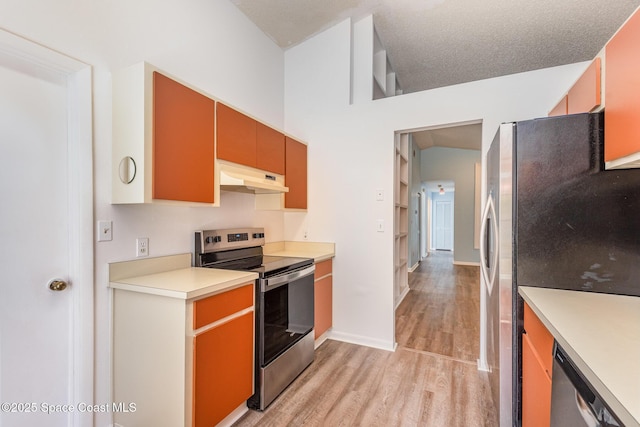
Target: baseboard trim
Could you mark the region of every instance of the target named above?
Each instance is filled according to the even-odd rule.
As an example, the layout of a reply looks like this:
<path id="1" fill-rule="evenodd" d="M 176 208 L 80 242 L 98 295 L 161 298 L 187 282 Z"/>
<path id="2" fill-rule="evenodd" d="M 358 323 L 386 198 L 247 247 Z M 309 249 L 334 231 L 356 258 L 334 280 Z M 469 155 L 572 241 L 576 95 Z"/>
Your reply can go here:
<path id="1" fill-rule="evenodd" d="M 453 263 L 454 265 L 465 266 L 471 266 L 480 267 L 480 263 L 478 262 L 474 262 L 456 261 L 454 259 Z"/>
<path id="2" fill-rule="evenodd" d="M 492 371 L 490 366 L 484 361 L 480 359 L 477 359 L 477 366 L 479 371 L 487 372 L 491 372 Z"/>
<path id="3" fill-rule="evenodd" d="M 409 268 L 408 272 L 411 273 L 417 269 L 420 263 L 421 262 L 418 262 L 415 264 L 410 268 Z"/>
<path id="4" fill-rule="evenodd" d="M 246 404 L 247 403 L 243 403 L 232 412 L 217 425 L 219 427 L 230 427 L 237 421 L 246 413 L 250 410 L 249 409 Z"/>
<path id="5" fill-rule="evenodd" d="M 389 351 L 395 351 L 395 342 L 391 342 L 383 340 L 373 339 L 368 337 L 352 334 L 337 331 L 333 331 L 329 334 L 328 339 L 374 348 Z"/>
<path id="6" fill-rule="evenodd" d="M 395 305 L 394 310 L 397 309 L 402 302 L 408 294 L 410 290 L 409 286 L 408 288 L 407 286 L 404 291 L 403 291 Z"/>
<path id="7" fill-rule="evenodd" d="M 332 328 L 330 328 L 326 331 L 314 341 L 314 349 L 316 349 L 326 341 L 329 337 L 331 333 Z"/>

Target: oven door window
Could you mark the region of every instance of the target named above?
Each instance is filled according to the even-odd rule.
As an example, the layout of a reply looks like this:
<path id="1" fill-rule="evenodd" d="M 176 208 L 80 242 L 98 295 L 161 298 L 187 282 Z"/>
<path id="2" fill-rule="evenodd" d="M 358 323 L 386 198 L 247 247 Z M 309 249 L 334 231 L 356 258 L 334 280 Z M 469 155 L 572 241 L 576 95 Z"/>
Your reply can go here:
<path id="1" fill-rule="evenodd" d="M 263 302 L 264 324 L 263 346 L 264 350 L 262 366 L 267 365 L 313 329 L 314 315 L 314 276 L 310 275 L 262 293 Z"/>

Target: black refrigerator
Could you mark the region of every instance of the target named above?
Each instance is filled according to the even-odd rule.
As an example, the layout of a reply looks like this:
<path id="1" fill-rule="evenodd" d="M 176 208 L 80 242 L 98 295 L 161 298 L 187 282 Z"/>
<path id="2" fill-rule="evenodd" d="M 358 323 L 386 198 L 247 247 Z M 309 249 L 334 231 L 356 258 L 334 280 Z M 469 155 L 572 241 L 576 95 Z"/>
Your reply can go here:
<path id="1" fill-rule="evenodd" d="M 521 422 L 521 335 L 523 327 L 523 303 L 517 292 L 517 286 L 527 286 L 640 296 L 640 169 L 604 170 L 604 114 L 599 112 L 544 118 L 501 125 L 487 154 L 487 197 L 482 221 L 481 270 L 487 290 L 481 301 L 487 315 L 481 320 L 485 335 L 487 367 L 501 426 L 519 426 Z"/>

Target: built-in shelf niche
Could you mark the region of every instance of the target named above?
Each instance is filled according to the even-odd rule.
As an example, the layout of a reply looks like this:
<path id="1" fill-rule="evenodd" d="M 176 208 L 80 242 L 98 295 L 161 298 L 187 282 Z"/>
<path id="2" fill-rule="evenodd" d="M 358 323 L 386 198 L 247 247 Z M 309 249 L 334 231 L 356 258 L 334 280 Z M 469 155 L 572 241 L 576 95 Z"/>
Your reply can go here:
<path id="1" fill-rule="evenodd" d="M 409 134 L 397 134 L 395 140 L 394 190 L 394 301 L 396 308 L 408 289 L 408 221 L 409 199 L 409 146 L 410 138 Z"/>
<path id="2" fill-rule="evenodd" d="M 374 99 L 378 99 L 402 94 L 402 92 L 395 73 L 388 58 L 387 53 L 374 27 L 374 34 L 373 69 L 373 95 Z"/>

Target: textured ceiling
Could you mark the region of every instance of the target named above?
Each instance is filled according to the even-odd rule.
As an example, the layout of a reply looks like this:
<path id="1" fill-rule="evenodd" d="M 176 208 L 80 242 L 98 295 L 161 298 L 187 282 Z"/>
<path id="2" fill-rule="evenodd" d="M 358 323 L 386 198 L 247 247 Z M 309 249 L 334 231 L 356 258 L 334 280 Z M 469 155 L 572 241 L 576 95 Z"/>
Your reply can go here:
<path id="1" fill-rule="evenodd" d="M 432 147 L 440 147 L 477 150 L 481 150 L 482 132 L 482 124 L 471 124 L 469 125 L 464 125 L 420 131 L 412 133 L 413 142 L 421 151 Z"/>
<path id="2" fill-rule="evenodd" d="M 373 14 L 374 25 L 403 92 L 407 93 L 538 69 L 590 60 L 600 51 L 610 37 L 640 4 L 639 0 L 343 0 L 230 0 L 284 50 L 301 42 L 347 18 L 355 21 Z M 435 146 L 471 149 L 481 149 L 481 124 L 415 132 L 413 136 L 420 150 Z"/>
<path id="3" fill-rule="evenodd" d="M 422 183 L 427 193 L 435 192 L 439 192 L 440 187 L 444 188 L 444 192 L 450 193 L 455 191 L 455 181 L 440 180 L 442 181 L 426 181 Z"/>
<path id="4" fill-rule="evenodd" d="M 291 47 L 349 17 L 358 20 L 372 13 L 377 32 L 385 48 L 402 90 L 406 93 L 593 59 L 616 30 L 640 4 L 639 0 L 362 0 L 230 0 L 282 48 Z"/>

